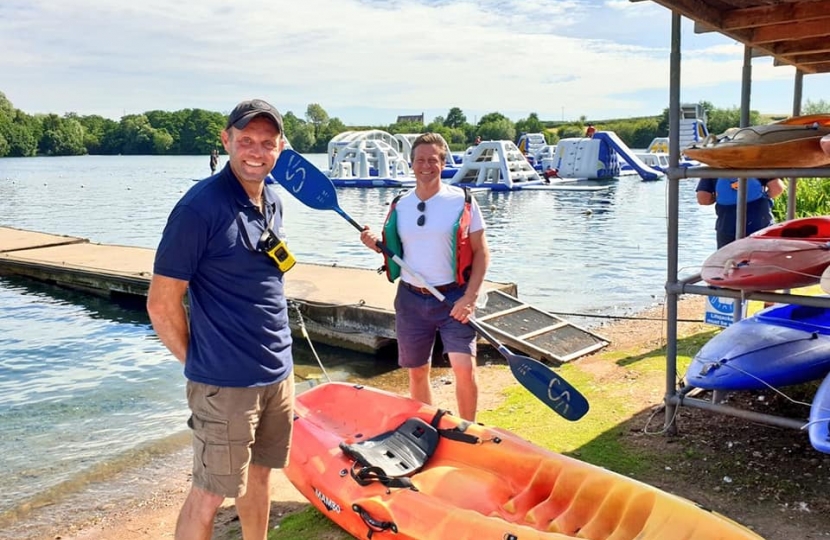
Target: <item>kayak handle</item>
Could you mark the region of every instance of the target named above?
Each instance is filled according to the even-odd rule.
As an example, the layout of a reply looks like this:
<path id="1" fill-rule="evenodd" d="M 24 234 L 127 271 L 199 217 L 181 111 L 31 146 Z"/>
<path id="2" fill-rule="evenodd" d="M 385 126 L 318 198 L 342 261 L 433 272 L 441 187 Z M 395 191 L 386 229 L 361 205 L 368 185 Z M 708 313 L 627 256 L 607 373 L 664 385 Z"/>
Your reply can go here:
<path id="1" fill-rule="evenodd" d="M 357 504 L 352 504 L 352 510 L 356 512 L 367 526 L 369 529 L 367 533 L 367 538 L 370 540 L 375 532 L 383 532 L 387 530 L 390 530 L 397 535 L 398 529 L 395 523 L 390 521 L 384 521 L 373 518 L 364 508 Z"/>

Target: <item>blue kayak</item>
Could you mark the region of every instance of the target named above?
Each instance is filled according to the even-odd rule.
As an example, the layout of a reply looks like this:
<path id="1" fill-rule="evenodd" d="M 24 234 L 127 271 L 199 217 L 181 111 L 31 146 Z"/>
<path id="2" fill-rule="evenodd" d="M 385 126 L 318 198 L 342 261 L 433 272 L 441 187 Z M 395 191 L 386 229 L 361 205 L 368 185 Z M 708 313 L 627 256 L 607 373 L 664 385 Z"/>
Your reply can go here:
<path id="1" fill-rule="evenodd" d="M 822 383 L 813 399 L 809 420 L 810 421 L 808 430 L 811 444 L 817 450 L 826 453 L 830 453 L 830 375 L 828 375 Z"/>
<path id="2" fill-rule="evenodd" d="M 755 315 L 732 324 L 705 344 L 693 359 L 685 375 L 687 384 L 695 387 L 717 390 L 749 390 L 792 385 L 822 378 L 830 372 L 830 308 L 793 305 L 776 305 L 759 312 Z"/>

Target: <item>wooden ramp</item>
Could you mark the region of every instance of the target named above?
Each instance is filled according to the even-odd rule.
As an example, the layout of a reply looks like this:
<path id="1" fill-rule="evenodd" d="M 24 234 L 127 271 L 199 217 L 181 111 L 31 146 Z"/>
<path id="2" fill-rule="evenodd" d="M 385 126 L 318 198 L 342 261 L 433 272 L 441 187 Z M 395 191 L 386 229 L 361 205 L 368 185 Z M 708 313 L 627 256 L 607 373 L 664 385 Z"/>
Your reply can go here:
<path id="1" fill-rule="evenodd" d="M 557 364 L 565 363 L 603 348 L 610 343 L 606 338 L 523 302 L 517 298 L 500 290 L 489 290 L 487 294 L 487 303 L 485 307 L 476 309 L 477 319 L 484 327 L 507 345 L 523 352 L 534 358 Z"/>

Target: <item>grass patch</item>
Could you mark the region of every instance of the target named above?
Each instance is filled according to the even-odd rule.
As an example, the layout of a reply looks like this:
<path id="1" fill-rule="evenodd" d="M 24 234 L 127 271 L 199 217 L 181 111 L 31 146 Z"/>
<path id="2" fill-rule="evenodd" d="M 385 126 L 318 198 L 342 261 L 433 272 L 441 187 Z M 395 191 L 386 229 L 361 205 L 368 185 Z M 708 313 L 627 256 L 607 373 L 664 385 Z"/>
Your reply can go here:
<path id="1" fill-rule="evenodd" d="M 517 385 L 506 390 L 506 401 L 497 409 L 480 413 L 479 420 L 485 424 L 498 426 L 511 431 L 541 447 L 626 474 L 634 474 L 643 468 L 642 456 L 635 451 L 624 448 L 619 441 L 621 429 L 618 425 L 636 411 L 634 405 L 615 399 L 602 399 L 603 394 L 618 393 L 625 387 L 625 383 L 599 384 L 588 374 L 570 364 L 557 369 L 559 373 L 586 396 L 592 406 L 589 413 L 577 422 L 570 422 L 561 417 L 538 401 L 535 397 L 522 387 Z"/>
<path id="2" fill-rule="evenodd" d="M 642 449 L 625 445 L 620 441 L 628 427 L 625 423 L 643 410 L 643 392 L 653 392 L 655 404 L 659 402 L 663 393 L 661 384 L 665 375 L 666 347 L 648 351 L 615 351 L 597 354 L 597 362 L 614 364 L 624 371 L 604 380 L 598 380 L 591 374 L 584 371 L 576 364 L 568 364 L 556 369 L 560 374 L 585 395 L 591 406 L 589 413 L 577 422 L 570 422 L 562 418 L 539 402 L 536 398 L 521 386 L 515 385 L 505 391 L 506 400 L 498 409 L 480 412 L 479 420 L 485 424 L 505 428 L 543 448 L 562 453 L 625 475 L 638 475 L 658 465 Z M 692 358 L 719 330 L 712 330 L 691 335 L 678 340 L 677 355 L 678 376 L 683 375 Z"/>
<path id="3" fill-rule="evenodd" d="M 308 507 L 298 512 L 285 516 L 273 530 L 269 531 L 268 540 L 346 540 L 354 538 L 344 531 L 313 507 L 309 505 Z"/>
<path id="4" fill-rule="evenodd" d="M 617 352 L 607 356 L 600 355 L 601 359 L 613 360 L 620 366 L 642 373 L 657 371 L 665 372 L 665 366 L 667 347 L 663 346 L 657 349 L 641 353 L 625 352 Z M 721 330 L 712 330 L 691 335 L 677 340 L 677 355 L 678 371 L 683 361 L 686 367 L 691 359 L 700 349 L 704 345 Z"/>

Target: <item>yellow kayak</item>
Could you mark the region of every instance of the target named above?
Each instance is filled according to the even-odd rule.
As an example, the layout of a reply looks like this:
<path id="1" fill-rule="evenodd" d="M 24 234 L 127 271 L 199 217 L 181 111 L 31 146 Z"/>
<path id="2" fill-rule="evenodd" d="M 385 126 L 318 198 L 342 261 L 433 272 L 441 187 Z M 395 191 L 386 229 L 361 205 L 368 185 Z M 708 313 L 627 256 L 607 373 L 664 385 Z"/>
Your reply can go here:
<path id="1" fill-rule="evenodd" d="M 287 477 L 315 507 L 356 538 L 411 540 L 570 540 L 757 540 L 762 537 L 734 522 L 689 501 L 615 473 L 535 446 L 508 431 L 469 423 L 414 400 L 372 388 L 341 383 L 327 383 L 297 395 L 293 438 Z"/>

